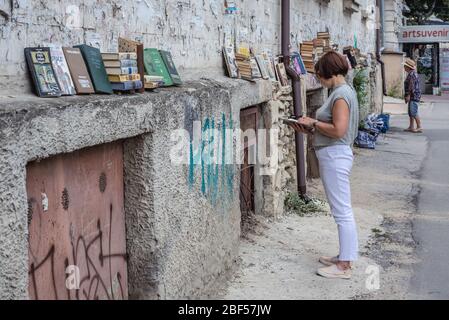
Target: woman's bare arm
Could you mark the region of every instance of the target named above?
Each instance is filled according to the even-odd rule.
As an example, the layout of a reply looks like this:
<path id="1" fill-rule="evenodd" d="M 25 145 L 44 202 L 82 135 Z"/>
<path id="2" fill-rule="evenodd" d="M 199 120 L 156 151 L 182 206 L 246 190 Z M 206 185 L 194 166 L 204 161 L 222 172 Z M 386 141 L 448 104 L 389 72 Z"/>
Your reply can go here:
<path id="1" fill-rule="evenodd" d="M 312 126 L 315 122 L 315 128 L 322 134 L 331 138 L 338 139 L 342 138 L 346 133 L 348 129 L 349 125 L 349 107 L 347 103 L 344 99 L 338 99 L 334 104 L 332 112 L 333 123 L 321 122 L 323 121 L 316 122 L 316 120 L 308 117 L 303 117 L 298 120 L 299 123 L 308 126 Z"/>

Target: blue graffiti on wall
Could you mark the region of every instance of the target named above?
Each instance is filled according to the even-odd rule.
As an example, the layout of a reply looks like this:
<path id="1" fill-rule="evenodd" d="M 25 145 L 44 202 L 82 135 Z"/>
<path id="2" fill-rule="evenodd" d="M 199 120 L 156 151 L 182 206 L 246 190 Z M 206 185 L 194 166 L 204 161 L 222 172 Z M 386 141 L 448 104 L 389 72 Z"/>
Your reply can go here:
<path id="1" fill-rule="evenodd" d="M 205 118 L 202 123 L 200 140 L 197 147 L 195 145 L 193 135 L 190 138 L 189 165 L 189 185 L 192 189 L 195 184 L 195 172 L 199 170 L 201 193 L 208 198 L 212 205 L 216 205 L 219 200 L 232 200 L 234 191 L 233 187 L 235 171 L 234 165 L 227 160 L 231 156 L 227 153 L 232 152 L 232 138 L 229 142 L 229 130 L 233 130 L 233 122 L 232 115 L 227 123 L 225 114 L 222 114 L 221 120 L 221 124 L 216 124 L 215 119 Z"/>

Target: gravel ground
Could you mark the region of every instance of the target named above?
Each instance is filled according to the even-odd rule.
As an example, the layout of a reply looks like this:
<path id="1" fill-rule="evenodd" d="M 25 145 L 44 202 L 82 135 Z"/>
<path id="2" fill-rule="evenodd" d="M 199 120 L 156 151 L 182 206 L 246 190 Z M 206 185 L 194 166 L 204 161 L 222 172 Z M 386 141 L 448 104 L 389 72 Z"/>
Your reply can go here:
<path id="1" fill-rule="evenodd" d="M 416 175 L 425 156 L 427 145 L 425 137 L 419 134 L 406 133 L 396 127 L 404 116 L 396 115 L 391 118 L 392 129 L 389 133 L 379 138 L 376 150 L 355 149 L 356 157 L 351 178 L 353 205 L 358 226 L 361 258 L 355 263 L 352 280 L 333 280 L 320 277 L 315 274 L 316 269 L 321 266 L 317 260 L 320 255 L 335 255 L 338 251 L 338 241 L 336 224 L 328 212 L 304 217 L 294 214 L 288 214 L 277 220 L 272 220 L 261 217 L 255 217 L 253 230 L 243 237 L 235 269 L 227 282 L 222 285 L 219 293 L 216 297 L 222 299 L 406 299 L 413 264 L 417 260 L 414 252 L 415 243 L 411 235 L 411 217 L 416 211 L 415 203 L 419 188 L 419 182 Z M 320 179 L 308 183 L 308 194 L 325 200 Z M 376 287 L 375 275 L 379 269 L 379 288 Z"/>

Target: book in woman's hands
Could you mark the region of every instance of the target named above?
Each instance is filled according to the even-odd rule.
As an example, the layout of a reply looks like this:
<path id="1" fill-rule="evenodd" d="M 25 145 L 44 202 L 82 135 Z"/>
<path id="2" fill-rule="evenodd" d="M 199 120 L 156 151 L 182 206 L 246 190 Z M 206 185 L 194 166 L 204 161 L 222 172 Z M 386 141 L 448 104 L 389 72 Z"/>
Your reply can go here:
<path id="1" fill-rule="evenodd" d="M 286 123 L 287 124 L 296 124 L 300 125 L 299 124 L 296 119 L 292 118 L 281 118 L 282 122 Z"/>
<path id="2" fill-rule="evenodd" d="M 312 126 L 308 126 L 301 124 L 298 123 L 298 118 L 291 116 L 293 117 L 285 118 L 281 118 L 281 120 L 282 122 L 291 126 L 295 124 L 299 125 L 299 127 L 303 130 L 311 132 L 315 131 L 314 130 L 314 128 Z"/>

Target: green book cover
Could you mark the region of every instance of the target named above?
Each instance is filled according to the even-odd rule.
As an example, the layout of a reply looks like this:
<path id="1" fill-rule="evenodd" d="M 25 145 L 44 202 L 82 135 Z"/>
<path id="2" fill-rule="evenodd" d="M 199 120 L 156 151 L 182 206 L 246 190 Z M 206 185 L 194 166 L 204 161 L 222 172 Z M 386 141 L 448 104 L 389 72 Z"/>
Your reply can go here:
<path id="1" fill-rule="evenodd" d="M 73 46 L 76 48 L 79 48 L 82 53 L 84 59 L 96 92 L 97 93 L 103 93 L 112 94 L 113 92 L 104 64 L 100 50 L 96 48 L 84 44 L 82 45 Z"/>
<path id="2" fill-rule="evenodd" d="M 161 56 L 164 62 L 173 82 L 176 85 L 181 85 L 182 83 L 179 73 L 178 73 L 170 52 L 162 50 L 159 50 Z"/>
<path id="3" fill-rule="evenodd" d="M 163 77 L 164 85 L 162 86 L 171 86 L 174 84 L 166 67 L 158 49 L 154 48 L 145 48 L 144 51 L 144 59 L 145 71 L 147 75 L 154 76 L 159 76 Z"/>

